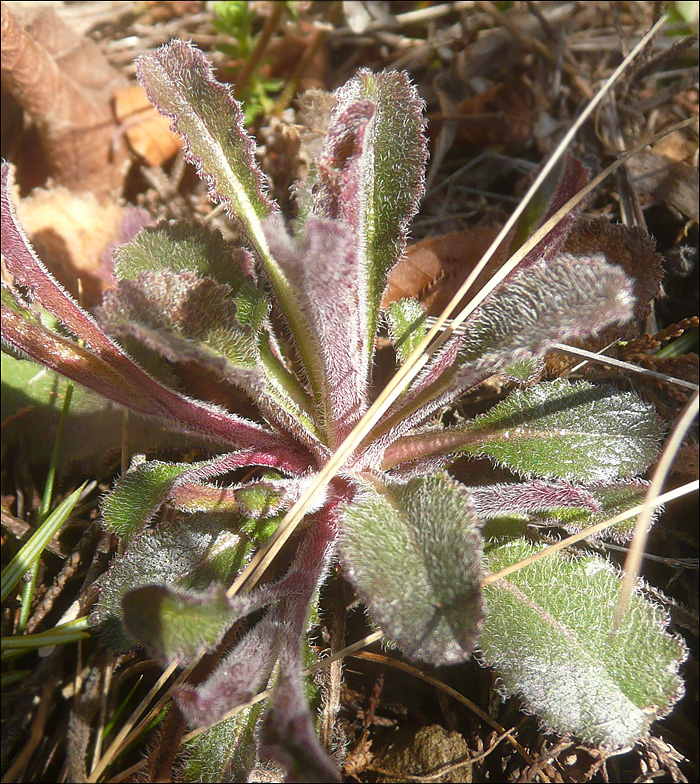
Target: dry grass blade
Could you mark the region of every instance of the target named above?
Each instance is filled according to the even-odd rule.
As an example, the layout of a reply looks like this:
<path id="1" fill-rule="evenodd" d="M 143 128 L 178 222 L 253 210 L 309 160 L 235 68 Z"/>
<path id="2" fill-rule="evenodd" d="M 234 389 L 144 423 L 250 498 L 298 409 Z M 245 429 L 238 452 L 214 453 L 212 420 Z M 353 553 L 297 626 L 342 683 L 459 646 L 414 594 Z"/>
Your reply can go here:
<path id="1" fill-rule="evenodd" d="M 564 353 L 583 357 L 587 360 L 597 363 L 621 368 L 630 372 L 637 373 L 660 379 L 675 385 L 698 391 L 698 385 L 694 383 L 632 364 L 628 362 L 611 357 L 608 357 L 601 353 L 596 353 L 575 347 L 562 344 L 554 344 L 554 348 Z"/>
<path id="2" fill-rule="evenodd" d="M 362 652 L 354 655 L 354 657 L 382 663 L 406 672 L 436 687 L 467 707 L 510 742 L 528 764 L 533 764 L 534 760 L 518 741 L 511 737 L 502 726 L 473 702 L 438 678 L 427 674 L 409 663 L 393 659 L 384 655 L 367 652 Z"/>
<path id="3" fill-rule="evenodd" d="M 154 697 L 179 665 L 176 660 L 165 670 L 125 723 L 103 756 L 95 765 L 87 780 L 88 784 L 95 784 L 107 767 L 118 755 L 125 745 L 129 735 L 143 713 L 148 707 Z"/>
<path id="4" fill-rule="evenodd" d="M 630 64 L 665 23 L 663 17 L 647 33 L 608 79 L 561 141 L 551 158 L 535 180 L 525 196 L 481 260 L 454 296 L 436 322 L 349 435 L 293 507 L 288 512 L 273 535 L 228 590 L 227 594 L 230 598 L 245 585 L 252 586 L 270 564 L 301 521 L 316 495 L 327 486 L 348 458 L 412 379 L 418 374 L 429 358 L 452 334 L 450 327 L 440 334 L 452 313 L 495 252 L 558 161 L 581 126 L 601 102 Z M 569 203 L 561 210 L 503 266 L 490 282 L 454 319 L 455 326 L 459 325 L 517 265 L 526 254 L 572 207 Z"/>
<path id="5" fill-rule="evenodd" d="M 671 469 L 672 464 L 693 421 L 698 416 L 699 396 L 697 391 L 686 405 L 667 443 L 656 467 L 645 500 L 644 508 L 639 515 L 635 525 L 633 539 L 624 566 L 625 575 L 621 587 L 612 632 L 616 632 L 625 613 L 640 570 L 653 509 L 653 503 L 658 499 L 660 491 Z"/>
<path id="6" fill-rule="evenodd" d="M 539 560 L 587 538 L 592 535 L 600 532 L 611 526 L 628 519 L 647 510 L 651 510 L 672 500 L 697 491 L 700 486 L 700 482 L 696 480 L 644 502 L 612 518 L 600 522 L 562 540 L 517 563 L 511 565 L 503 569 L 488 575 L 482 580 L 482 585 L 490 584 Z"/>

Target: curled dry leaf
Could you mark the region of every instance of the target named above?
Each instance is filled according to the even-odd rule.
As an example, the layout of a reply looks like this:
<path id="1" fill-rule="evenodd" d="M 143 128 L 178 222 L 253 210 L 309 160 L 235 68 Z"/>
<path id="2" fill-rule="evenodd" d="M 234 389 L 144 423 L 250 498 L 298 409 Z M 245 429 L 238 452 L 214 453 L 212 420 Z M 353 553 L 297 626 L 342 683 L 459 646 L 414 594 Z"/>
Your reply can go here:
<path id="1" fill-rule="evenodd" d="M 18 214 L 31 239 L 52 272 L 63 285 L 88 308 L 100 303 L 103 290 L 113 283 L 111 249 L 129 240 L 143 227 L 152 223 L 150 215 L 140 208 L 125 207 L 112 200 L 99 201 L 92 193 L 73 193 L 63 186 L 51 189 L 37 189 L 18 203 Z"/>
<path id="2" fill-rule="evenodd" d="M 123 125 L 129 145 L 133 151 L 144 159 L 149 166 L 161 166 L 176 154 L 181 146 L 180 139 L 170 129 L 170 121 L 158 113 L 149 100 L 143 88 L 139 84 L 116 90 L 114 97 L 114 109 L 116 118 Z"/>
<path id="3" fill-rule="evenodd" d="M 442 311 L 469 273 L 476 265 L 498 233 L 498 228 L 475 227 L 434 237 L 429 237 L 411 244 L 404 255 L 391 272 L 382 302 L 382 307 L 386 308 L 393 302 L 402 298 L 411 297 L 419 299 L 429 315 L 437 315 Z M 507 237 L 496 255 L 493 263 L 499 264 L 506 260 L 509 241 Z M 474 290 L 492 275 L 490 267 L 488 272 L 477 280 Z"/>
<path id="4" fill-rule="evenodd" d="M 37 127 L 41 143 L 55 180 L 72 190 L 90 190 L 99 197 L 113 193 L 121 188 L 128 164 L 128 154 L 124 143 L 117 133 L 110 102 L 114 89 L 126 85 L 126 79 L 108 63 L 95 43 L 77 34 L 50 9 L 10 9 L 2 3 L 2 84 L 14 97 Z"/>

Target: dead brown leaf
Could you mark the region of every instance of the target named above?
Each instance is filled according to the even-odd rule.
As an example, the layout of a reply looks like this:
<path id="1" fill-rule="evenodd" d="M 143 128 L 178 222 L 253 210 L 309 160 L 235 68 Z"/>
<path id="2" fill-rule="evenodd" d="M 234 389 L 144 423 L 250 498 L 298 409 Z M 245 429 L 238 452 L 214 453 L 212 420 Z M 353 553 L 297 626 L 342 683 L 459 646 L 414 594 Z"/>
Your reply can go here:
<path id="1" fill-rule="evenodd" d="M 114 110 L 116 118 L 123 125 L 127 140 L 133 152 L 142 157 L 149 166 L 161 166 L 176 154 L 181 146 L 181 139 L 170 130 L 170 120 L 159 113 L 155 108 L 140 85 L 134 85 L 114 91 Z"/>
<path id="2" fill-rule="evenodd" d="M 474 96 L 462 100 L 455 108 L 454 117 L 457 121 L 454 142 L 482 149 L 506 150 L 511 153 L 517 153 L 528 147 L 532 140 L 538 112 L 538 98 L 529 81 L 521 77 L 516 77 L 496 85 Z M 433 114 L 430 118 L 432 134 L 435 134 L 446 117 Z"/>
<path id="3" fill-rule="evenodd" d="M 58 280 L 88 308 L 100 302 L 103 290 L 112 283 L 111 247 L 131 238 L 137 230 L 153 221 L 147 213 L 137 208 L 121 206 L 112 200 L 99 201 L 92 193 L 73 193 L 63 186 L 51 189 L 37 189 L 18 203 L 17 212 L 38 253 Z"/>
<path id="4" fill-rule="evenodd" d="M 100 197 L 121 190 L 129 159 L 123 139 L 118 135 L 110 103 L 114 90 L 126 84 L 126 78 L 110 65 L 95 43 L 75 33 L 49 8 L 13 7 L 12 11 L 2 2 L 2 82 L 37 127 L 41 144 L 56 182 L 72 190 L 88 190 Z"/>
<path id="5" fill-rule="evenodd" d="M 394 301 L 404 297 L 413 297 L 419 299 L 430 315 L 438 315 L 447 304 L 470 272 L 474 268 L 498 233 L 498 228 L 475 227 L 435 237 L 429 237 L 409 245 L 404 256 L 391 271 L 382 303 L 383 309 Z M 501 263 L 508 258 L 509 237 L 505 239 L 492 261 L 492 265 Z M 492 274 L 492 266 L 478 278 L 472 290 L 476 291 Z"/>

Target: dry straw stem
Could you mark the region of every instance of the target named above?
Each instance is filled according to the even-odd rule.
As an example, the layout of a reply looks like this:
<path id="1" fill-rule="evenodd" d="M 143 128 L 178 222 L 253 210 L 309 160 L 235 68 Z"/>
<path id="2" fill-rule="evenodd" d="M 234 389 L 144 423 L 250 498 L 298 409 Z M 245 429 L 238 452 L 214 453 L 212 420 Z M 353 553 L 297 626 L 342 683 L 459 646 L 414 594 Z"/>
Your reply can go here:
<path id="1" fill-rule="evenodd" d="M 596 353 L 564 344 L 556 343 L 552 346 L 556 350 L 576 356 L 584 357 L 586 361 L 590 361 L 605 365 L 614 366 L 632 372 L 663 380 L 670 383 L 696 391 L 699 389 L 697 384 L 662 373 L 638 366 L 628 362 L 607 356 L 601 352 Z M 582 362 L 577 368 L 587 363 Z M 574 369 L 568 372 L 572 373 Z"/>
<path id="2" fill-rule="evenodd" d="M 660 29 L 664 22 L 663 16 L 640 41 L 603 85 L 600 90 L 562 139 L 557 148 L 509 219 L 482 258 L 438 318 L 433 326 L 385 388 L 298 501 L 289 511 L 265 546 L 252 558 L 249 564 L 227 591 L 227 596 L 232 597 L 245 585 L 249 588 L 254 585 L 294 531 L 318 493 L 326 487 L 367 434 L 439 347 L 450 337 L 454 330 L 518 264 L 530 249 L 536 245 L 570 209 L 571 202 L 548 221 L 499 271 L 489 282 L 453 320 L 453 325 L 442 331 L 452 313 L 528 205 L 536 192 L 562 156 L 579 128 L 598 106 L 628 66 Z"/>
<path id="3" fill-rule="evenodd" d="M 697 491 L 700 486 L 700 482 L 696 480 L 648 500 L 612 518 L 600 522 L 564 539 L 557 543 L 499 571 L 487 575 L 482 582 L 482 586 L 492 583 L 539 560 L 602 531 L 607 528 L 644 512 L 648 509 L 653 509 L 675 499 Z"/>
<path id="4" fill-rule="evenodd" d="M 632 541 L 624 566 L 625 575 L 620 590 L 620 594 L 613 623 L 612 634 L 616 633 L 627 608 L 640 569 L 653 511 L 652 502 L 658 497 L 662 487 L 671 469 L 672 464 L 693 421 L 697 417 L 699 408 L 699 396 L 696 392 L 686 405 L 664 449 L 654 472 L 652 480 L 645 497 L 644 507 L 636 521 Z"/>

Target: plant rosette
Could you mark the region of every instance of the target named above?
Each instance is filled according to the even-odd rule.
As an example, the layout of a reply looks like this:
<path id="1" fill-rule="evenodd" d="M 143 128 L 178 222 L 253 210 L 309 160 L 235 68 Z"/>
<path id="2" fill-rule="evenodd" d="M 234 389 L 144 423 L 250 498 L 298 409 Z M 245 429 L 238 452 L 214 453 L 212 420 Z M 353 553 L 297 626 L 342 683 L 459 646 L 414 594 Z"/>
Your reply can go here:
<path id="1" fill-rule="evenodd" d="M 13 286 L 2 284 L 3 339 L 11 348 L 134 412 L 211 444 L 211 457 L 198 462 L 136 461 L 102 501 L 103 524 L 124 541 L 124 550 L 105 575 L 94 621 L 115 646 L 139 643 L 163 664 L 195 662 L 203 652 L 219 650 L 219 662 L 204 682 L 179 688 L 174 699 L 191 726 L 211 726 L 271 684 L 269 705 L 249 707 L 199 736 L 187 750 L 187 776 L 238 779 L 271 760 L 290 781 L 339 780 L 336 766 L 317 739 L 302 676 L 310 656 L 305 636 L 330 564 L 337 559 L 375 623 L 409 658 L 435 666 L 458 664 L 474 654 L 498 671 L 504 692 L 515 694 L 546 728 L 615 751 L 646 737 L 651 722 L 667 714 L 684 691 L 677 671 L 687 652 L 682 641 L 668 633 L 666 616 L 638 590 L 612 644 L 607 643 L 620 583 L 620 575 L 600 556 L 557 554 L 482 588 L 484 574 L 519 561 L 541 547 L 524 536 L 524 522 L 534 519 L 576 531 L 641 501 L 648 484 L 640 478 L 658 454 L 662 433 L 656 414 L 633 393 L 580 381 L 525 381 L 482 415 L 449 427 L 435 422 L 438 414 L 492 374 L 529 378 L 554 343 L 584 338 L 633 318 L 636 282 L 601 253 L 577 257 L 561 250 L 576 216 L 570 213 L 468 318 L 463 333 L 450 336 L 362 441 L 310 509 L 290 546 L 289 565 L 278 577 L 230 598 L 225 591 L 370 407 L 377 335 L 386 325 L 400 366 L 426 333 L 426 316 L 418 300 L 404 299 L 379 309 L 388 274 L 405 249 L 407 230 L 423 193 L 427 154 L 422 101 L 404 73 L 361 71 L 336 93 L 323 145 L 310 178 L 296 187 L 297 218 L 289 227 L 269 198 L 237 103 L 200 52 L 188 43 L 174 41 L 138 61 L 138 75 L 151 100 L 182 138 L 187 158 L 240 229 L 241 244 L 229 245 L 217 231 L 190 223 L 163 223 L 143 230 L 115 253 L 116 282 L 93 317 L 79 307 L 50 275 L 27 241 L 12 207 L 10 166 L 2 168 L 2 245 Z M 449 474 L 451 462 L 463 455 L 487 459 L 520 478 L 511 483 L 469 487 Z M 569 157 L 540 207 L 539 224 L 566 202 L 588 178 L 584 166 Z M 249 419 L 212 400 L 254 403 L 257 414 Z M 198 398 L 185 387 L 194 374 L 218 395 Z M 630 536 L 629 526 L 613 531 L 620 541 Z"/>

